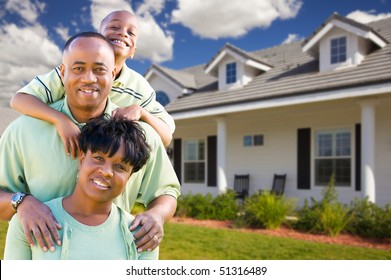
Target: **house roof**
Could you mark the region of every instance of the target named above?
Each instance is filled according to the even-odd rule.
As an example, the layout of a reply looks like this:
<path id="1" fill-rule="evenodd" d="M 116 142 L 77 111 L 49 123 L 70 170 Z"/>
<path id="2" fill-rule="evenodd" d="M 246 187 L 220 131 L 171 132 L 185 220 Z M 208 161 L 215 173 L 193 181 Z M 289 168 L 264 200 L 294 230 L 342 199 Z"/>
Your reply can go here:
<path id="1" fill-rule="evenodd" d="M 368 25 L 363 24 L 348 18 L 342 16 L 337 13 L 334 13 L 310 36 L 304 41 L 303 48 L 305 52 L 309 51 L 315 47 L 323 35 L 335 26 L 345 30 L 350 31 L 354 33 L 359 36 L 366 38 L 370 40 L 381 47 L 385 46 L 389 42 L 375 30 Z"/>
<path id="2" fill-rule="evenodd" d="M 225 106 L 234 104 L 273 99 L 277 99 L 282 97 L 315 94 L 323 91 L 391 82 L 391 61 L 390 57 L 391 49 L 391 44 L 375 50 L 366 56 L 360 65 L 343 69 L 337 71 L 319 72 L 319 60 L 302 51 L 302 45 L 306 43 L 303 40 L 256 51 L 249 53 L 253 57 L 257 57 L 261 61 L 266 61 L 274 66 L 270 70 L 255 77 L 246 85 L 241 88 L 230 90 L 217 90 L 217 79 L 210 75 L 200 72 L 207 64 L 181 70 L 187 73 L 198 73 L 196 80 L 209 81 L 209 84 L 203 83 L 202 87 L 197 87 L 193 93 L 182 96 L 166 106 L 166 110 L 172 114 Z M 391 41 L 391 18 L 370 23 L 367 27 L 387 41 Z M 360 23 L 353 22 L 357 25 L 363 27 Z M 345 19 L 350 22 L 353 20 Z"/>
<path id="3" fill-rule="evenodd" d="M 222 59 L 227 55 L 234 55 L 238 60 L 247 61 L 252 61 L 254 66 L 262 70 L 269 70 L 272 66 L 266 59 L 262 59 L 259 57 L 238 48 L 227 42 L 224 47 L 205 65 L 205 73 L 207 74 L 211 73 L 213 75 L 217 75 L 217 69 L 216 71 L 217 66 Z"/>
<path id="4" fill-rule="evenodd" d="M 185 71 L 179 71 L 168 68 L 154 64 L 148 70 L 146 76 L 147 77 L 154 73 L 158 75 L 162 75 L 170 80 L 179 86 L 182 87 L 190 89 L 196 88 L 195 78 L 194 75 Z"/>

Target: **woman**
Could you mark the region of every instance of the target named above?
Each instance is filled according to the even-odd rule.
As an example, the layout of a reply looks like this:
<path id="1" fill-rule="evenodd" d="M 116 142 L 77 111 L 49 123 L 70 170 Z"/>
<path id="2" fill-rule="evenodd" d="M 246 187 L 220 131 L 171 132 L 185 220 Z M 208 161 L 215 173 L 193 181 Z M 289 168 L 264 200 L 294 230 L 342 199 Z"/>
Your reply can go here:
<path id="1" fill-rule="evenodd" d="M 47 203 L 56 218 L 62 226 L 60 233 L 63 242 L 63 246 L 52 247 L 49 252 L 45 252 L 37 245 L 30 247 L 26 239 L 17 214 L 13 216 L 8 228 L 4 255 L 4 259 L 31 259 L 35 260 L 82 259 L 94 260 L 99 259 L 158 259 L 158 248 L 138 254 L 132 232 L 128 230 L 133 217 L 115 205 L 113 199 L 121 199 L 121 195 L 131 174 L 138 171 L 146 162 L 149 157 L 149 149 L 142 129 L 136 122 L 117 118 L 98 118 L 90 121 L 82 130 L 79 140 L 80 153 L 78 179 L 76 180 L 75 189 L 71 195 L 54 199 Z"/>

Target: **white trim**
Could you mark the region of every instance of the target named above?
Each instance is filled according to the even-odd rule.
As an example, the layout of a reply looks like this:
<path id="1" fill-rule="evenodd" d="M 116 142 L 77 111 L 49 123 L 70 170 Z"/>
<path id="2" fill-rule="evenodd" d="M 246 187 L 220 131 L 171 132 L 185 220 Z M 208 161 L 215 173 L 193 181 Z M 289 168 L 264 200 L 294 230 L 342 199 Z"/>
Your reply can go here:
<path id="1" fill-rule="evenodd" d="M 391 92 L 391 83 L 385 83 L 385 84 L 374 86 L 367 86 L 349 89 L 342 89 L 304 95 L 284 97 L 267 100 L 253 101 L 246 103 L 242 103 L 219 107 L 211 108 L 204 108 L 183 112 L 169 112 L 175 120 L 189 119 L 194 118 L 233 113 L 261 109 L 272 108 L 284 106 L 303 104 L 335 100 L 358 97 L 363 97 L 389 93 Z"/>
<path id="2" fill-rule="evenodd" d="M 370 40 L 374 43 L 383 48 L 386 44 L 380 37 L 373 33 L 374 32 L 364 30 L 360 28 L 355 27 L 339 21 L 335 21 L 335 26 L 345 30 L 360 37 L 365 38 Z"/>
<path id="3" fill-rule="evenodd" d="M 152 74 L 154 74 L 158 77 L 160 78 L 166 83 L 173 87 L 180 92 L 183 93 L 187 94 L 188 93 L 192 93 L 192 91 L 182 87 L 177 83 L 168 78 L 166 74 L 156 68 L 153 68 L 146 74 L 145 79 L 147 80 L 151 78 Z"/>
<path id="4" fill-rule="evenodd" d="M 331 23 L 329 23 L 324 27 L 308 42 L 302 48 L 303 52 L 306 52 L 314 46 L 327 32 L 333 28 L 333 24 Z"/>
<path id="5" fill-rule="evenodd" d="M 229 49 L 224 49 L 212 62 L 205 70 L 205 73 L 208 74 L 213 71 L 213 70 L 221 61 L 224 57 L 224 56 L 228 55 L 232 57 L 239 62 L 243 63 L 243 64 L 265 71 L 267 71 L 271 69 L 271 67 L 264 64 L 251 59 L 247 59 L 243 56 Z"/>
<path id="6" fill-rule="evenodd" d="M 265 72 L 270 70 L 271 68 L 271 67 L 261 63 L 257 62 L 253 60 L 248 59 L 248 60 L 245 61 L 244 64 L 251 67 L 261 70 L 265 71 Z"/>
<path id="7" fill-rule="evenodd" d="M 205 73 L 208 74 L 214 69 L 222 58 L 227 54 L 226 51 L 227 50 L 223 50 L 212 62 L 205 70 Z"/>
<path id="8" fill-rule="evenodd" d="M 335 19 L 330 22 L 324 27 L 308 42 L 302 47 L 303 52 L 307 52 L 308 51 L 318 43 L 326 34 L 328 32 L 334 27 L 337 27 L 361 37 L 365 38 L 370 40 L 382 48 L 386 45 L 386 42 L 383 40 L 378 36 L 372 32 L 364 30 L 346 23 Z"/>

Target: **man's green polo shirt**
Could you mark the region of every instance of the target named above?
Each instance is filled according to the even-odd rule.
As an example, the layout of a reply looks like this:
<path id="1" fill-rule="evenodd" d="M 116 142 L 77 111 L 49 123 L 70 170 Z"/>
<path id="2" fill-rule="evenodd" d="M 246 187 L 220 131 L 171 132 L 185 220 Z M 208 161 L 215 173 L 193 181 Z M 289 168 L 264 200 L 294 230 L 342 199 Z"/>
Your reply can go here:
<path id="1" fill-rule="evenodd" d="M 175 130 L 175 123 L 172 117 L 168 114 L 164 108 L 156 99 L 156 94 L 155 92 L 149 83 L 143 76 L 131 69 L 125 64 L 121 71 L 120 75 L 113 83 L 109 96 L 113 103 L 122 108 L 134 104 L 139 105 L 156 117 L 162 119 L 170 128 L 172 134 Z M 49 72 L 49 73 L 37 76 L 28 84 L 18 91 L 30 94 L 35 96 L 45 103 L 50 104 L 62 99 L 65 95 L 65 90 L 61 79 L 59 67 L 58 67 Z"/>
<path id="2" fill-rule="evenodd" d="M 45 121 L 26 116 L 21 116 L 11 123 L 0 138 L 0 187 L 10 192 L 22 191 L 30 193 L 43 202 L 72 193 L 74 188 L 78 170 L 78 161 L 66 155 L 63 143 L 56 130 L 55 126 Z M 180 185 L 162 142 L 156 131 L 146 123 L 140 122 L 146 134 L 147 141 L 151 148 L 151 154 L 149 160 L 143 168 L 132 175 L 123 194 L 116 199 L 115 203 L 127 212 L 131 210 L 136 200 L 146 206 L 155 198 L 161 195 L 170 195 L 176 198 L 180 192 Z M 76 122 L 70 111 L 65 98 L 50 105 L 55 109 L 67 115 L 80 127 L 84 125 Z M 109 101 L 104 112 L 110 115 L 117 106 Z"/>

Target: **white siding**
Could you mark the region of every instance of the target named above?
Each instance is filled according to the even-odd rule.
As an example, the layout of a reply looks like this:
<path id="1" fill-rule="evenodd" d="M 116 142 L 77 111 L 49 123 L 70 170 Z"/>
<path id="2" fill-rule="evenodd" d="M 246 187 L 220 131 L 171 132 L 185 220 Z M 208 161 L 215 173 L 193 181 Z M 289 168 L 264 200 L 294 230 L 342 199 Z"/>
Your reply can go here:
<path id="1" fill-rule="evenodd" d="M 306 105 L 281 107 L 273 109 L 249 111 L 225 116 L 227 124 L 227 166 L 226 171 L 228 187 L 233 188 L 234 174 L 250 174 L 250 194 L 256 192 L 260 189 L 270 189 L 271 187 L 274 173 L 287 173 L 287 179 L 285 189 L 285 195 L 298 198 L 299 203 L 303 203 L 305 198 L 315 197 L 320 198 L 323 187 L 314 186 L 313 169 L 311 173 L 311 190 L 297 190 L 297 128 L 311 128 L 311 146 L 313 155 L 314 143 L 314 132 L 318 129 L 350 128 L 352 133 L 352 183 L 350 187 L 337 187 L 340 201 L 348 203 L 355 197 L 360 197 L 361 193 L 355 190 L 354 155 L 355 124 L 361 122 L 361 110 L 358 100 L 345 100 L 347 101 L 316 103 Z M 391 156 L 391 103 L 384 102 L 377 108 L 376 121 L 376 192 L 377 204 L 391 203 L 391 180 L 390 176 Z M 174 137 L 183 139 L 200 137 L 205 139 L 209 135 L 216 135 L 216 124 L 213 118 L 201 118 L 203 119 L 183 120 L 177 121 L 177 130 Z M 264 146 L 243 147 L 243 135 L 264 134 Z M 183 184 L 183 193 L 208 193 L 217 194 L 217 188 L 206 187 L 205 185 L 189 185 Z M 312 169 L 314 164 L 312 154 L 311 161 Z"/>

